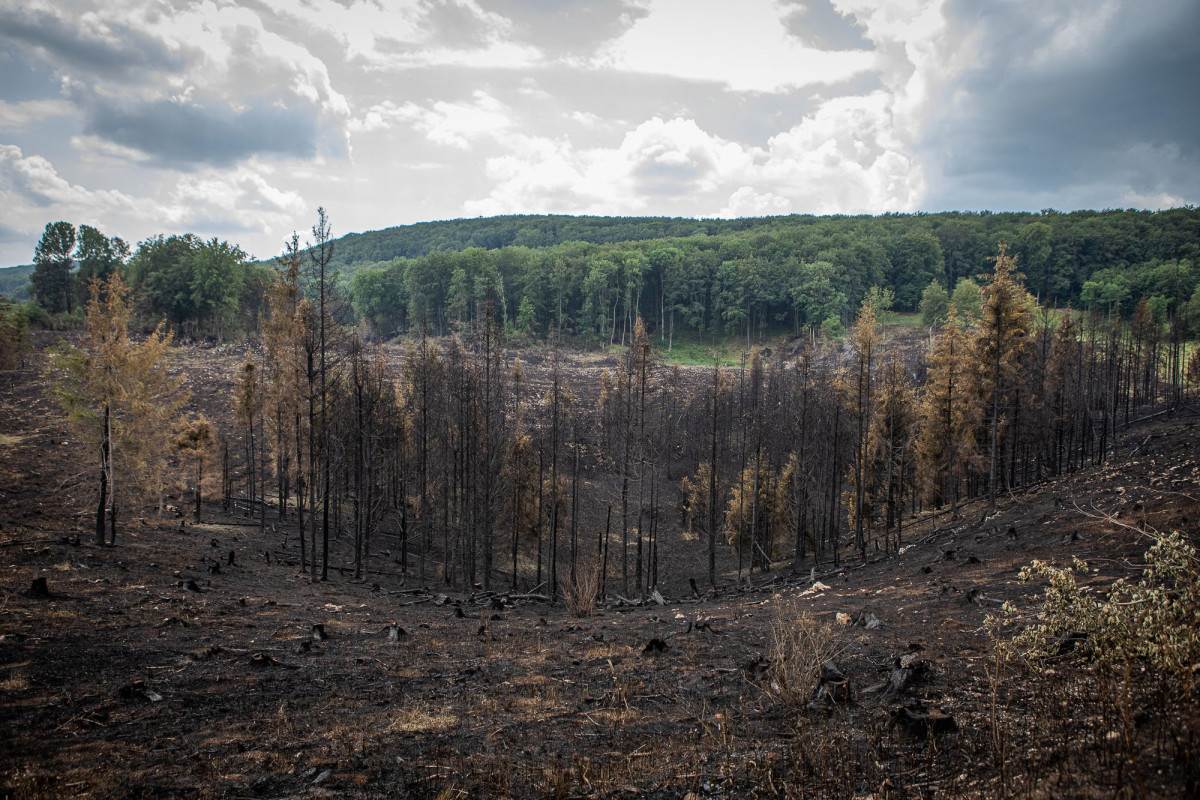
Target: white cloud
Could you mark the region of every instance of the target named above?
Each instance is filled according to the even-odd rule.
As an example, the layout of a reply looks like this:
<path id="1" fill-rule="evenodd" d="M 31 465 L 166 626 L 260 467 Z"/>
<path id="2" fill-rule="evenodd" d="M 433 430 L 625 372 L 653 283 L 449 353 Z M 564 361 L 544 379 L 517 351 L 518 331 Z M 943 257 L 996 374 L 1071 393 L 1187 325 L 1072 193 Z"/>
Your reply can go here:
<path id="1" fill-rule="evenodd" d="M 534 212 L 674 214 L 696 216 L 736 216 L 789 213 L 854 213 L 883 210 L 909 211 L 917 208 L 925 188 L 923 173 L 894 133 L 886 93 L 879 92 L 864 98 L 844 98 L 828 102 L 792 129 L 772 138 L 764 149 L 721 139 L 701 129 L 693 120 L 652 118 L 625 134 L 619 145 L 609 148 L 577 149 L 569 141 L 512 135 L 504 139 L 509 152 L 487 161 L 487 176 L 495 182 L 489 195 L 464 204 L 467 214 L 528 213 Z"/>
<path id="2" fill-rule="evenodd" d="M 840 98 L 826 102 L 814 115 L 805 118 L 800 124 L 770 140 L 766 159 L 755 169 L 753 185 L 790 199 L 791 210 L 809 213 L 858 213 L 883 210 L 908 211 L 918 207 L 925 190 L 923 171 L 910 154 L 894 123 L 890 96 L 883 91 L 868 96 Z"/>
<path id="3" fill-rule="evenodd" d="M 56 117 L 67 116 L 74 112 L 73 107 L 64 100 L 42 99 L 11 103 L 0 100 L 0 128 L 17 129 L 26 127 L 31 124 Z"/>
<path id="4" fill-rule="evenodd" d="M 268 30 L 260 16 L 249 8 L 217 4 L 208 0 L 181 12 L 161 14 L 149 10 L 136 20 L 147 34 L 162 41 L 173 51 L 193 55 L 184 74 L 171 76 L 169 84 L 173 91 L 184 95 L 197 89 L 207 94 L 229 97 L 237 111 L 237 100 L 247 101 L 286 86 L 293 95 L 320 107 L 324 112 L 339 116 L 349 115 L 349 102 L 332 84 L 326 65 L 303 45 Z"/>
<path id="5" fill-rule="evenodd" d="M 121 145 L 100 137 L 92 135 L 78 135 L 70 138 L 69 142 L 73 150 L 78 153 L 82 161 L 92 163 L 104 161 L 110 161 L 123 162 L 128 164 L 149 162 L 151 158 L 139 150 Z"/>
<path id="6" fill-rule="evenodd" d="M 371 108 L 360 118 L 353 120 L 350 125 L 352 132 L 363 133 L 386 130 L 401 124 L 408 124 L 423 134 L 433 143 L 465 150 L 470 148 L 473 141 L 502 135 L 516 125 L 511 112 L 506 106 L 484 91 L 478 90 L 472 94 L 472 103 L 437 101 L 425 108 L 409 101 L 399 105 L 391 101 L 386 101 Z"/>
<path id="7" fill-rule="evenodd" d="M 232 170 L 209 169 L 202 172 L 181 176 L 168 192 L 167 212 L 173 223 L 187 227 L 201 223 L 221 225 L 265 233 L 275 229 L 285 229 L 291 220 L 305 212 L 308 206 L 298 192 L 278 188 L 267 180 L 262 165 L 249 163 Z"/>
<path id="8" fill-rule="evenodd" d="M 599 55 L 597 64 L 625 70 L 722 83 L 737 91 L 780 92 L 803 86 L 843 81 L 876 67 L 876 56 L 866 51 L 824 51 L 806 46 L 788 34 L 783 20 L 787 12 L 776 0 L 744 0 L 733 6 L 723 0 L 656 0 L 633 26 Z"/>
<path id="9" fill-rule="evenodd" d="M 137 203 L 127 195 L 117 190 L 94 190 L 72 183 L 61 177 L 51 162 L 40 155 L 25 156 L 19 147 L 12 145 L 0 145 L 0 192 L 24 206 L 28 205 L 65 207 L 77 212 L 86 210 L 90 215 L 102 210 L 127 212 L 136 210 Z M 14 203 L 5 202 L 5 208 L 14 209 Z"/>
<path id="10" fill-rule="evenodd" d="M 463 68 L 519 68 L 541 63 L 542 55 L 536 48 L 516 43 L 511 36 L 512 24 L 502 16 L 485 11 L 472 0 L 447 0 L 431 4 L 422 0 L 397 0 L 381 3 L 374 0 L 354 0 L 348 3 L 337 0 L 311 0 L 277 9 L 279 14 L 296 19 L 313 31 L 331 35 L 343 44 L 347 61 L 357 61 L 371 69 L 388 70 L 438 66 L 451 66 Z M 452 15 L 451 20 L 439 25 L 437 11 Z M 463 41 L 447 41 L 447 33 L 461 36 Z"/>

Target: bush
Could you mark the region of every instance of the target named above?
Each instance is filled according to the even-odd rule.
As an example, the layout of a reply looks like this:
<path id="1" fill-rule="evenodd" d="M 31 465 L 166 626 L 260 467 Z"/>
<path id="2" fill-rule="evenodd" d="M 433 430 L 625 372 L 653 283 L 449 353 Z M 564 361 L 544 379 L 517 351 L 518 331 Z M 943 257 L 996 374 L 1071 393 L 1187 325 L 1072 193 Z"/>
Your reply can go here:
<path id="1" fill-rule="evenodd" d="M 576 566 L 575 575 L 564 581 L 561 588 L 564 600 L 569 610 L 577 617 L 590 617 L 595 610 L 600 588 L 601 565 L 598 561 L 591 563 L 582 561 Z"/>
<path id="2" fill-rule="evenodd" d="M 837 655 L 840 643 L 838 630 L 827 624 L 822 624 L 802 610 L 798 602 L 785 600 L 776 594 L 775 613 L 770 630 L 770 690 L 779 702 L 794 710 L 801 710 L 809 704 L 820 683 L 825 664 Z"/>
<path id="3" fill-rule="evenodd" d="M 1042 577 L 1048 581 L 1036 623 L 1025 627 L 1012 640 L 1019 654 L 1036 659 L 1058 654 L 1068 639 L 1077 653 L 1103 663 L 1120 664 L 1137 659 L 1162 672 L 1182 677 L 1200 663 L 1200 566 L 1195 549 L 1177 532 L 1156 536 L 1155 544 L 1145 553 L 1146 567 L 1135 583 L 1122 579 L 1115 582 L 1104 598 L 1077 584 L 1076 573 L 1087 573 L 1087 564 L 1075 558 L 1072 567 L 1058 568 L 1037 560 L 1020 572 L 1022 582 Z M 1017 611 L 1010 603 L 1003 608 L 1009 624 L 1016 619 Z"/>

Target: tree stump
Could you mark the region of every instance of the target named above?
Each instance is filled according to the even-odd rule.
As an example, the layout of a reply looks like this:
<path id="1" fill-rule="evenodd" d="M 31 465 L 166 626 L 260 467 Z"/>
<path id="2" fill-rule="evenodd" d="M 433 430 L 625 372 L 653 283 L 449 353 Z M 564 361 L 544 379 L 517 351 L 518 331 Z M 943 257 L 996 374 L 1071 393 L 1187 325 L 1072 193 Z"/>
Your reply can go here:
<path id="1" fill-rule="evenodd" d="M 47 584 L 47 579 L 44 577 L 39 577 L 32 580 L 30 588 L 26 591 L 25 595 L 30 598 L 35 599 L 47 599 L 55 596 L 49 590 Z"/>

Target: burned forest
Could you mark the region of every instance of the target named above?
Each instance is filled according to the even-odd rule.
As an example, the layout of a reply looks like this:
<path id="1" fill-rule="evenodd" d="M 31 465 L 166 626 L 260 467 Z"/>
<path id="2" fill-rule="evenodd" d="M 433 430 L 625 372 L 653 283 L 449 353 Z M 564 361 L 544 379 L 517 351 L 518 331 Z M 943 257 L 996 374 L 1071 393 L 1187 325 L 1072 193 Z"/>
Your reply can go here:
<path id="1" fill-rule="evenodd" d="M 690 361 L 674 358 L 658 315 L 627 299 L 593 310 L 610 341 L 599 346 L 553 329 L 535 342 L 508 319 L 502 283 L 478 274 L 466 305 L 388 342 L 354 316 L 336 273 L 329 221 L 322 210 L 306 245 L 294 237 L 265 280 L 255 334 L 239 341 L 175 341 L 169 327 L 138 322 L 139 297 L 118 270 L 92 280 L 80 328 L 25 334 L 0 388 L 0 708 L 0 791 L 6 797 L 855 797 L 1193 797 L 1199 785 L 1200 564 L 1195 551 L 1200 510 L 1200 356 L 1183 314 L 1163 319 L 1146 299 L 1124 315 L 1116 309 L 1049 308 L 1028 291 L 1016 253 L 1000 244 L 971 302 L 929 296 L 926 322 L 895 311 L 892 291 L 873 287 L 844 327 L 745 330 Z"/>

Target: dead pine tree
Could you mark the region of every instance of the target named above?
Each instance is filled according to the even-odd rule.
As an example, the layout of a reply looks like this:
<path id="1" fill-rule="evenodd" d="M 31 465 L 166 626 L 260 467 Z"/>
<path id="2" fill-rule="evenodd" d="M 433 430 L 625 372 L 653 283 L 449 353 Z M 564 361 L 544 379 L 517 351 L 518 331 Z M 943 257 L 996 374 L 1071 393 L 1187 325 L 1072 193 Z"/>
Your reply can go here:
<path id="1" fill-rule="evenodd" d="M 69 422 L 99 452 L 99 488 L 95 522 L 95 543 L 103 545 L 107 541 L 115 544 L 120 496 L 136 500 L 148 485 L 158 485 L 162 479 L 160 460 L 169 449 L 171 433 L 186 397 L 180 388 L 182 379 L 168 372 L 169 354 L 173 336 L 162 322 L 140 343 L 131 338 L 128 331 L 132 310 L 130 289 L 117 271 L 103 281 L 93 280 L 89 287 L 85 334 L 79 347 L 63 346 L 52 353 L 49 369 L 56 379 L 54 393 L 68 415 Z"/>
<path id="2" fill-rule="evenodd" d="M 1030 344 L 1035 303 L 1021 282 L 1022 275 L 1016 271 L 1016 257 L 1008 252 L 1006 245 L 1000 244 L 998 256 L 993 257 L 994 269 L 991 279 L 983 288 L 981 315 L 975 342 L 976 363 L 983 365 L 979 387 L 982 404 L 988 411 L 988 466 L 987 485 L 988 507 L 994 509 L 1000 476 L 999 463 L 1002 440 L 1017 404 L 1023 376 L 1022 363 Z"/>
<path id="3" fill-rule="evenodd" d="M 201 518 L 202 496 L 204 477 L 204 461 L 206 453 L 211 449 L 215 441 L 211 424 L 202 414 L 183 421 L 172 442 L 173 447 L 184 457 L 194 459 L 196 471 L 194 519 L 197 523 Z"/>

